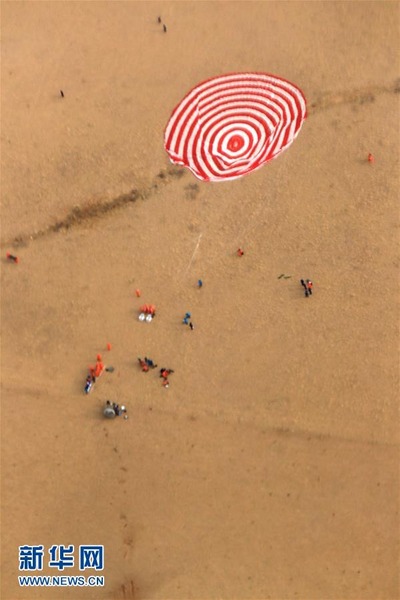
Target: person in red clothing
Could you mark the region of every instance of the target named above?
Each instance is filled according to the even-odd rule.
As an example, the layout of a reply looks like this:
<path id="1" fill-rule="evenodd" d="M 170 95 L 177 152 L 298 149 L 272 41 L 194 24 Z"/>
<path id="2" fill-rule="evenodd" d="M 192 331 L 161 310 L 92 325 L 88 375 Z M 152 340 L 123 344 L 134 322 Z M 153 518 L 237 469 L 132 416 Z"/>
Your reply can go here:
<path id="1" fill-rule="evenodd" d="M 138 358 L 139 363 L 143 372 L 148 372 L 149 370 L 149 366 L 146 362 L 146 361 L 140 358 Z"/>
<path id="2" fill-rule="evenodd" d="M 100 377 L 102 374 L 104 370 L 104 364 L 100 361 L 98 361 L 94 370 L 94 374 L 96 378 Z"/>
<path id="3" fill-rule="evenodd" d="M 154 317 L 156 313 L 156 309 L 155 305 L 147 304 L 140 306 L 140 312 L 143 313 L 152 315 Z"/>
<path id="4" fill-rule="evenodd" d="M 169 369 L 164 368 L 160 369 L 160 377 L 161 377 L 165 380 L 167 380 L 168 376 L 174 372 L 172 369 Z"/>
<path id="5" fill-rule="evenodd" d="M 94 373 L 95 378 L 97 378 L 102 375 L 105 369 L 104 363 L 102 362 L 102 358 L 101 354 L 97 354 L 97 361 L 95 367 L 91 367 L 90 370 L 92 374 Z"/>

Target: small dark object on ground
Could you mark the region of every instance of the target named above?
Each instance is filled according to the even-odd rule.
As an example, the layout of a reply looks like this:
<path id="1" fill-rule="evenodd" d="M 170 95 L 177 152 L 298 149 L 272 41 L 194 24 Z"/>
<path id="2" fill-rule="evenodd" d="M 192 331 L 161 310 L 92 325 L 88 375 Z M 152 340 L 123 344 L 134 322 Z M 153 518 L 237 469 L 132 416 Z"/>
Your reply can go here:
<path id="1" fill-rule="evenodd" d="M 16 263 L 19 263 L 19 259 L 18 257 L 7 252 L 6 255 L 7 259 L 8 259 Z"/>

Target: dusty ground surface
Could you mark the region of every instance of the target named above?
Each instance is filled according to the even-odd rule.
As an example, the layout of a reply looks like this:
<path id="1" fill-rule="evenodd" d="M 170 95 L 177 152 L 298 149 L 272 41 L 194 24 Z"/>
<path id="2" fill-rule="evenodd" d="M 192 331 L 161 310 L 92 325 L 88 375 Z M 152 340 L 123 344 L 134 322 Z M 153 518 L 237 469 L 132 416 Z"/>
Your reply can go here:
<path id="1" fill-rule="evenodd" d="M 394 2 L 118 2 L 2 2 L 2 164 L 1 297 L 2 327 L 2 599 L 268 599 L 395 600 L 399 598 L 398 239 L 398 4 Z M 173 108 L 191 87 L 213 75 L 244 70 L 271 72 L 296 83 L 308 97 L 309 117 L 292 148 L 257 172 L 237 181 L 208 185 L 171 165 L 163 149 L 163 131 Z M 19 588 L 18 549 L 20 545 L 105 544 L 105 588 Z M 87 369 L 99 351 L 115 371 L 104 376 L 89 397 L 82 392 Z M 163 389 L 155 373 L 141 373 L 135 360 L 144 354 L 175 370 L 169 390 Z M 106 398 L 128 405 L 129 420 L 103 421 L 100 412 Z M 156 303 L 158 315 L 150 325 L 137 322 L 140 301 Z M 315 295 L 306 301 L 298 281 L 302 276 L 314 279 Z M 182 314 L 191 310 L 196 330 L 181 325 Z M 21 257 L 18 266 L 4 260 L 7 250 Z M 159 14 L 169 29 L 165 35 L 157 21 Z M 241 259 L 234 254 L 240 244 L 246 251 Z M 366 162 L 369 151 L 375 155 L 375 164 Z M 43 574 L 59 574 L 45 565 Z"/>

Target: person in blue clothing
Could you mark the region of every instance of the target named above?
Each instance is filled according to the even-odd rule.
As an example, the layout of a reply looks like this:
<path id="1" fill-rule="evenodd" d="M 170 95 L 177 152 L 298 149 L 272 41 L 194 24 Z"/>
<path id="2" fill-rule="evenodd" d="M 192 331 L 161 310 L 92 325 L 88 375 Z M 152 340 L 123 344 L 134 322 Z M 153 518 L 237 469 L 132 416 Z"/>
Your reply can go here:
<path id="1" fill-rule="evenodd" d="M 152 359 L 145 357 L 144 360 L 146 364 L 148 367 L 153 369 L 157 367 L 157 366 Z"/>
<path id="2" fill-rule="evenodd" d="M 89 374 L 86 379 L 85 386 L 84 390 L 87 395 L 91 390 L 95 382 L 95 377 L 94 377 L 90 374 Z"/>

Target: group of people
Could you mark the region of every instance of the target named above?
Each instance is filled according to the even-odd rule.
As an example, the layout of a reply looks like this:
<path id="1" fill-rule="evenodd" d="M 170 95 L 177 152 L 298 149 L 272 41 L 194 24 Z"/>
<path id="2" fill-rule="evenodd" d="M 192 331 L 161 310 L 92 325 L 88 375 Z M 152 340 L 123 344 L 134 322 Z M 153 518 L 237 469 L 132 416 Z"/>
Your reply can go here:
<path id="1" fill-rule="evenodd" d="M 102 375 L 104 371 L 108 371 L 112 372 L 115 368 L 111 367 L 106 368 L 102 360 L 102 356 L 98 353 L 95 366 L 89 366 L 89 374 L 87 375 L 84 390 L 87 395 L 92 389 L 98 377 Z M 113 417 L 124 415 L 124 419 L 128 419 L 126 406 L 121 405 L 120 407 L 116 402 L 111 403 L 108 399 L 104 408 L 103 413 L 106 418 L 115 418 Z"/>
<path id="2" fill-rule="evenodd" d="M 122 405 L 120 406 L 116 403 L 115 402 L 111 403 L 108 399 L 106 403 L 104 410 L 104 416 L 107 418 L 115 418 L 116 416 L 120 416 L 124 415 L 125 420 L 126 419 L 128 418 L 127 411 L 126 407 Z"/>
<path id="3" fill-rule="evenodd" d="M 157 368 L 157 364 L 155 364 L 153 360 L 147 357 L 143 359 L 139 357 L 138 361 L 142 371 L 147 373 L 151 369 Z M 160 368 L 160 376 L 162 379 L 162 385 L 167 388 L 169 385 L 169 380 L 168 378 L 170 374 L 174 373 L 173 369 L 167 368 Z"/>
<path id="4" fill-rule="evenodd" d="M 188 325 L 192 331 L 194 328 L 194 326 L 191 320 L 191 313 L 187 312 L 186 313 L 182 321 L 183 324 Z"/>
<path id="5" fill-rule="evenodd" d="M 89 369 L 89 373 L 86 379 L 84 391 L 87 395 L 91 391 L 98 377 L 102 375 L 105 370 L 105 366 L 102 360 L 102 356 L 98 353 L 95 367 L 90 365 Z"/>
<path id="6" fill-rule="evenodd" d="M 156 308 L 154 305 L 148 304 L 144 304 L 146 305 L 141 306 L 139 310 L 139 320 L 142 321 L 151 322 L 154 317 L 155 317 L 156 313 Z"/>
<path id="7" fill-rule="evenodd" d="M 140 307 L 139 311 L 147 315 L 151 315 L 153 318 L 156 314 L 156 308 L 154 305 L 150 304 L 145 304 Z"/>
<path id="8" fill-rule="evenodd" d="M 89 366 L 89 373 L 86 379 L 84 391 L 88 394 L 91 390 L 98 377 L 106 370 L 99 353 L 97 356 L 96 366 Z M 107 400 L 104 410 L 104 415 L 108 418 L 124 415 L 124 419 L 128 419 L 126 406 L 120 406 Z M 152 359 L 145 356 L 143 360 L 140 356 L 138 361 L 142 371 L 147 372 L 151 369 L 158 368 Z M 173 369 L 167 368 L 160 368 L 160 378 L 162 378 L 162 384 L 165 388 L 169 388 L 169 376 L 174 373 Z M 313 282 L 309 279 L 305 280 L 301 279 L 300 282 L 304 289 L 305 297 L 311 296 L 313 291 Z M 146 315 L 155 316 L 155 305 L 143 305 L 139 310 Z M 183 324 L 189 325 L 192 330 L 194 327 L 191 321 L 191 313 L 187 312 L 183 319 Z M 238 251 L 239 256 L 243 256 L 243 252 L 240 248 Z M 202 287 L 202 281 L 198 280 L 198 287 Z"/>
<path id="9" fill-rule="evenodd" d="M 138 360 L 139 363 L 143 372 L 148 372 L 150 368 L 153 369 L 157 367 L 153 360 L 146 357 L 143 359 L 139 357 Z"/>

